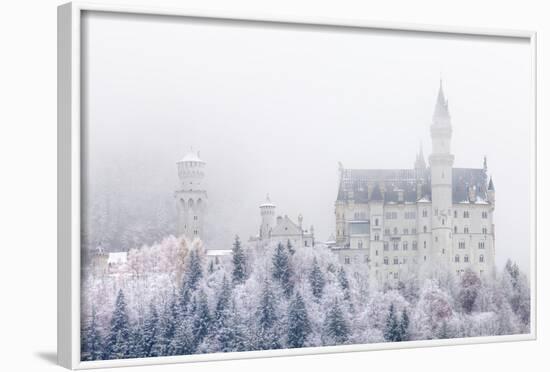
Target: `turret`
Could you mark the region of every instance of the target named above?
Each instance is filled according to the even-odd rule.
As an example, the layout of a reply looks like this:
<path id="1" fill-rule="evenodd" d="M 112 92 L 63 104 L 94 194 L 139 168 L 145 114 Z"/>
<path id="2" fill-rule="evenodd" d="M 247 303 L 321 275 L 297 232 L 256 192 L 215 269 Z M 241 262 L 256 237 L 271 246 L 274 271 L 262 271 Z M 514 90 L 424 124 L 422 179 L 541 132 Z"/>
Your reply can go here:
<path id="1" fill-rule="evenodd" d="M 175 193 L 175 197 L 177 202 L 178 217 L 177 230 L 178 235 L 185 235 L 188 239 L 192 240 L 199 237 L 204 240 L 204 222 L 206 209 L 207 195 L 204 183 L 205 171 L 206 164 L 200 157 L 200 153 L 191 151 L 176 163 L 177 167 L 179 183 Z"/>
<path id="2" fill-rule="evenodd" d="M 433 115 L 431 128 L 432 148 L 432 153 L 429 158 L 431 172 L 432 206 L 432 241 L 433 253 L 437 256 L 443 257 L 444 261 L 450 262 L 450 256 L 452 244 L 452 168 L 454 161 L 454 157 L 451 153 L 451 146 L 452 131 L 451 120 L 448 106 L 448 102 L 444 95 L 442 81 L 440 80 L 439 90 Z"/>
<path id="3" fill-rule="evenodd" d="M 260 229 L 260 239 L 269 239 L 270 237 L 271 231 L 275 224 L 275 215 L 276 205 L 272 203 L 268 194 L 265 201 L 259 206 L 261 215 L 262 221 Z"/>

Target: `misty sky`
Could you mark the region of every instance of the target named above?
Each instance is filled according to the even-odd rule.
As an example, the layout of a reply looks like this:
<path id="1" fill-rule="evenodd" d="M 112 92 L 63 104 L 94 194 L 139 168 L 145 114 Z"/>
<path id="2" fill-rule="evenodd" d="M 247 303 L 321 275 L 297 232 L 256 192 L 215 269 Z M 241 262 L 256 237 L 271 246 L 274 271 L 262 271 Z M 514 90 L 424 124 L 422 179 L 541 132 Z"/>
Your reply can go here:
<path id="1" fill-rule="evenodd" d="M 529 142 L 531 55 L 527 40 L 378 31 L 272 25 L 241 22 L 202 21 L 171 17 L 136 16 L 89 13 L 83 18 L 85 64 L 83 114 L 86 135 L 88 188 L 102 183 L 123 192 L 172 196 L 177 183 L 176 162 L 192 147 L 199 150 L 207 165 L 210 224 L 217 235 L 212 248 L 230 248 L 235 233 L 246 239 L 258 231 L 260 219 L 258 206 L 268 192 L 279 213 L 294 218 L 302 212 L 306 226 L 314 224 L 317 238 L 325 241 L 334 231 L 334 203 L 337 191 L 338 161 L 351 168 L 411 168 L 421 141 L 427 156 L 431 150 L 429 127 L 441 75 L 449 102 L 453 127 L 452 149 L 456 167 L 482 167 L 483 156 L 487 154 L 489 171 L 495 181 L 497 204 L 495 213 L 497 264 L 501 265 L 509 256 L 528 271 L 529 253 Z M 110 182 L 115 173 L 117 182 Z"/>

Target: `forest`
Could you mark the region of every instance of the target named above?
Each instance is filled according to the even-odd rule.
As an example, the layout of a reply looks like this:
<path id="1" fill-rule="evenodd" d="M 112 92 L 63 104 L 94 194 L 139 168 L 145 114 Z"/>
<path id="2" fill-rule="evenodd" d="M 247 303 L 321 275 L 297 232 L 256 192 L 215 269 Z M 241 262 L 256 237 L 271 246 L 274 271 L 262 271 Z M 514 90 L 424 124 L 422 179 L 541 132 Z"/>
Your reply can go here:
<path id="1" fill-rule="evenodd" d="M 336 256 L 324 246 L 294 248 L 290 244 L 262 245 L 242 243 L 237 236 L 232 247 L 232 255 L 221 258 L 208 256 L 202 242 L 168 236 L 158 243 L 130 250 L 126 265 L 109 272 L 97 270 L 91 262 L 84 271 L 82 284 L 81 343 L 81 360 L 96 360 L 277 349 L 321 346 L 504 335 L 530 333 L 530 291 L 528 278 L 515 263 L 508 261 L 503 269 L 482 278 L 470 270 L 459 276 L 445 267 L 424 265 L 416 272 L 403 277 L 395 288 L 387 286 L 379 288 L 368 281 L 367 264 L 341 265 Z"/>

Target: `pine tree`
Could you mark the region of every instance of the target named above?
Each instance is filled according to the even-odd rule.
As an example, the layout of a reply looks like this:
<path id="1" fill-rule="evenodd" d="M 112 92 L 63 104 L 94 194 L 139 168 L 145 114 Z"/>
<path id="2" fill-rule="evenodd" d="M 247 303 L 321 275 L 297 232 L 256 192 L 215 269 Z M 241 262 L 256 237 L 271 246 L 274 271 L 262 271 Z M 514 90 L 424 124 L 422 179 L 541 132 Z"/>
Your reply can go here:
<path id="1" fill-rule="evenodd" d="M 214 321 L 217 323 L 221 322 L 224 315 L 224 313 L 229 307 L 231 299 L 231 288 L 229 284 L 225 275 L 223 275 L 222 283 L 215 310 L 214 315 Z"/>
<path id="2" fill-rule="evenodd" d="M 246 256 L 242 247 L 238 236 L 236 236 L 232 251 L 232 259 L 233 263 L 232 280 L 233 284 L 241 284 L 245 281 L 247 276 L 246 267 Z"/>
<path id="3" fill-rule="evenodd" d="M 401 341 L 406 341 L 410 340 L 410 332 L 409 327 L 410 321 L 408 313 L 406 309 L 404 309 L 402 313 L 401 320 L 399 325 L 399 329 Z"/>
<path id="4" fill-rule="evenodd" d="M 468 314 L 472 312 L 478 295 L 481 287 L 481 282 L 478 276 L 472 271 L 467 269 L 461 279 L 460 289 L 458 295 L 458 300 L 463 310 Z"/>
<path id="5" fill-rule="evenodd" d="M 86 327 L 83 330 L 81 350 L 82 356 L 82 360 L 85 361 L 99 360 L 103 359 L 104 355 L 104 349 L 103 340 L 98 328 L 95 309 L 92 309 L 92 315 L 90 320 Z"/>
<path id="6" fill-rule="evenodd" d="M 284 247 L 282 243 L 278 243 L 275 253 L 272 260 L 273 264 L 272 277 L 280 284 L 284 294 L 288 298 L 290 297 L 293 291 L 292 275 L 292 271 L 288 254 Z"/>
<path id="7" fill-rule="evenodd" d="M 115 307 L 110 324 L 110 330 L 107 339 L 107 359 L 120 359 L 130 357 L 130 325 L 125 298 L 122 290 L 119 290 L 115 303 Z"/>
<path id="8" fill-rule="evenodd" d="M 316 257 L 313 261 L 313 266 L 309 276 L 309 280 L 312 291 L 312 293 L 317 300 L 319 300 L 322 298 L 323 292 L 325 285 L 325 279 L 321 270 L 319 266 Z"/>
<path id="9" fill-rule="evenodd" d="M 193 332 L 195 340 L 195 345 L 197 346 L 205 339 L 208 334 L 209 329 L 211 320 L 206 293 L 202 289 L 198 295 L 198 299 L 196 308 L 194 312 L 193 328 Z"/>
<path id="10" fill-rule="evenodd" d="M 138 324 L 131 329 L 130 338 L 130 345 L 129 358 L 138 358 L 146 356 L 145 352 L 145 348 L 143 335 L 143 331 L 142 327 Z"/>
<path id="11" fill-rule="evenodd" d="M 289 348 L 299 348 L 304 346 L 308 336 L 311 332 L 311 328 L 304 300 L 299 292 L 296 292 L 296 294 L 289 306 L 288 323 L 288 331 L 287 340 Z"/>
<path id="12" fill-rule="evenodd" d="M 175 330 L 174 336 L 170 342 L 169 351 L 169 355 L 186 355 L 191 354 L 195 352 L 196 348 L 195 340 L 193 332 L 193 317 L 187 316 L 180 321 Z"/>
<path id="13" fill-rule="evenodd" d="M 199 255 L 196 250 L 192 250 L 189 255 L 183 278 L 178 300 L 177 315 L 177 319 L 180 321 L 186 316 L 189 311 L 190 300 L 191 300 L 194 291 L 196 290 L 200 280 L 203 276 L 201 263 Z"/>
<path id="14" fill-rule="evenodd" d="M 340 286 L 344 295 L 344 300 L 349 301 L 350 299 L 350 291 L 349 289 L 350 287 L 346 272 L 343 266 L 340 266 L 339 270 L 338 271 L 338 282 Z"/>
<path id="15" fill-rule="evenodd" d="M 326 343 L 330 345 L 334 345 L 343 344 L 347 343 L 350 335 L 350 331 L 341 308 L 340 307 L 337 300 L 335 300 L 328 313 L 325 319 L 325 327 Z"/>
<path id="16" fill-rule="evenodd" d="M 149 357 L 153 356 L 157 356 L 152 353 L 154 343 L 158 332 L 159 318 L 157 310 L 152 300 L 149 306 L 149 311 L 144 321 L 143 328 L 143 351 L 145 356 Z"/>
<path id="17" fill-rule="evenodd" d="M 257 322 L 258 326 L 257 333 L 257 348 L 262 350 L 275 349 L 280 348 L 277 326 L 278 319 L 276 311 L 276 299 L 267 279 L 266 278 L 260 300 L 260 303 L 257 310 Z"/>
<path id="18" fill-rule="evenodd" d="M 389 307 L 389 312 L 386 318 L 386 322 L 384 330 L 384 338 L 386 341 L 395 342 L 402 341 L 401 336 L 400 322 L 398 321 L 397 317 L 393 303 Z"/>
<path id="19" fill-rule="evenodd" d="M 167 303 L 159 318 L 158 325 L 158 329 L 156 334 L 155 341 L 151 349 L 151 356 L 159 356 L 174 355 L 171 344 L 174 338 L 176 331 L 176 323 L 178 315 L 178 307 L 175 299 L 173 299 Z"/>

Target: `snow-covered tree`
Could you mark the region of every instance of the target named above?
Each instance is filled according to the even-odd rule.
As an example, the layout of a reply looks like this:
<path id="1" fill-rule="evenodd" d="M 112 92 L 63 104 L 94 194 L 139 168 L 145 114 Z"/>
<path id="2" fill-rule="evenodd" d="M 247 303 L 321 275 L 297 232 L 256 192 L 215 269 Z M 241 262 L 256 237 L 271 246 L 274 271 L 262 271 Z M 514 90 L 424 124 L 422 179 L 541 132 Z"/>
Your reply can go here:
<path id="1" fill-rule="evenodd" d="M 311 287 L 312 293 L 317 300 L 319 300 L 322 298 L 325 285 L 325 279 L 323 274 L 317 261 L 317 257 L 314 257 L 311 271 L 309 277 L 309 282 Z"/>
<path id="2" fill-rule="evenodd" d="M 236 235 L 232 250 L 232 257 L 233 267 L 232 276 L 232 280 L 234 284 L 241 284 L 245 281 L 247 277 L 246 256 L 238 236 Z"/>
<path id="3" fill-rule="evenodd" d="M 84 361 L 101 360 L 104 356 L 104 348 L 103 339 L 99 330 L 96 317 L 96 312 L 94 308 L 90 319 L 87 323 L 83 330 L 81 340 L 81 359 Z"/>
<path id="4" fill-rule="evenodd" d="M 311 328 L 305 303 L 300 293 L 297 291 L 294 298 L 289 305 L 288 318 L 288 324 L 287 345 L 291 348 L 296 348 L 303 347 L 309 334 L 311 333 Z"/>
<path id="5" fill-rule="evenodd" d="M 398 341 L 402 341 L 400 325 L 397 315 L 394 308 L 395 306 L 391 303 L 388 315 L 386 319 L 386 324 L 384 330 L 384 337 L 386 341 L 394 342 Z"/>
<path id="6" fill-rule="evenodd" d="M 272 275 L 274 280 L 279 283 L 286 297 L 289 298 L 293 292 L 292 269 L 290 262 L 289 255 L 288 251 L 285 248 L 282 243 L 279 243 L 276 248 L 273 257 L 272 262 L 273 266 L 272 271 Z"/>
<path id="7" fill-rule="evenodd" d="M 108 359 L 120 359 L 130 357 L 130 333 L 131 333 L 129 317 L 128 316 L 124 294 L 121 289 L 119 291 L 116 300 L 114 312 L 111 319 L 109 333 L 106 340 L 106 351 Z"/>
<path id="8" fill-rule="evenodd" d="M 142 329 L 143 337 L 143 348 L 144 356 L 146 357 L 159 356 L 153 354 L 153 346 L 155 342 L 157 336 L 159 324 L 159 316 L 155 305 L 152 301 L 149 306 L 149 311 L 144 321 Z"/>
<path id="9" fill-rule="evenodd" d="M 481 288 L 481 282 L 478 276 L 472 271 L 468 269 L 464 273 L 461 278 L 460 289 L 458 295 L 458 301 L 462 309 L 469 315 L 472 311 L 478 295 Z"/>
<path id="10" fill-rule="evenodd" d="M 279 338 L 278 322 L 279 318 L 277 313 L 276 304 L 277 300 L 269 282 L 266 277 L 260 297 L 260 302 L 257 309 L 257 321 L 256 344 L 257 349 L 264 350 L 275 349 L 280 348 L 281 344 Z"/>
<path id="11" fill-rule="evenodd" d="M 332 304 L 325 319 L 325 325 L 324 323 L 325 332 L 325 343 L 328 345 L 338 345 L 347 343 L 350 335 L 350 331 L 342 310 L 339 304 L 337 299 L 335 299 Z"/>
<path id="12" fill-rule="evenodd" d="M 193 312 L 194 319 L 193 320 L 193 332 L 195 343 L 195 345 L 199 345 L 207 337 L 210 327 L 211 323 L 211 319 L 209 307 L 206 293 L 202 290 L 200 290 L 197 296 L 196 306 Z"/>

